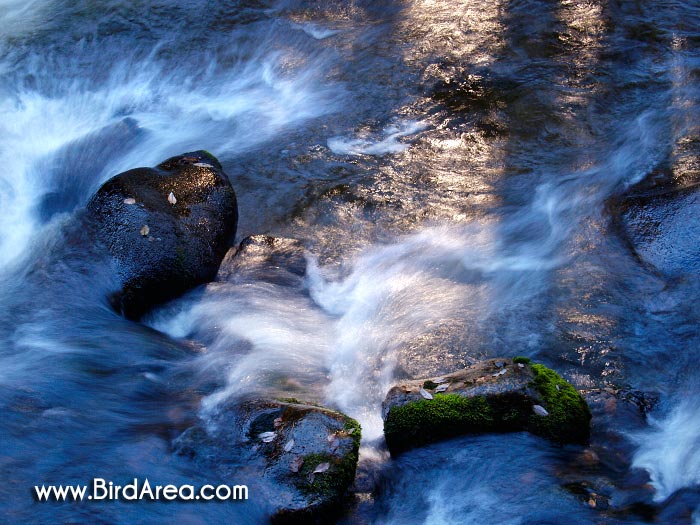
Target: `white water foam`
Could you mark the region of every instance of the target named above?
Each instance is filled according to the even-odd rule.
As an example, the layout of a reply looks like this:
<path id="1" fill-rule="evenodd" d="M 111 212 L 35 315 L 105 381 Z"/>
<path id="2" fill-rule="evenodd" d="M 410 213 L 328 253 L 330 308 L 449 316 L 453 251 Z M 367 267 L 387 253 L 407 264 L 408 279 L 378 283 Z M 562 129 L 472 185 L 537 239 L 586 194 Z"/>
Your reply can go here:
<path id="1" fill-rule="evenodd" d="M 293 24 L 293 27 L 298 28 L 313 38 L 317 40 L 323 40 L 330 37 L 335 35 L 341 32 L 341 30 L 324 27 L 318 24 L 308 22 L 308 23 Z"/>
<path id="2" fill-rule="evenodd" d="M 280 132 L 304 121 L 334 111 L 339 90 L 316 81 L 322 65 L 312 65 L 291 75 L 286 72 L 286 56 L 274 53 L 221 72 L 213 66 L 191 76 L 179 71 L 168 71 L 153 58 L 135 65 L 127 62 L 112 64 L 110 79 L 98 88 L 80 80 L 55 79 L 56 84 L 62 87 L 50 95 L 26 88 L 14 88 L 15 94 L 0 101 L 0 162 L 4 166 L 0 178 L 0 269 L 17 260 L 41 226 L 37 208 L 43 195 L 52 190 L 52 181 L 47 179 L 46 170 L 54 165 L 58 156 L 73 147 L 76 142 L 111 126 L 118 126 L 127 116 L 134 121 L 139 133 L 138 140 L 107 161 L 91 158 L 89 164 L 99 166 L 98 173 L 73 173 L 76 179 L 88 176 L 95 180 L 81 197 L 83 203 L 100 183 L 112 175 L 135 167 L 153 165 L 172 155 L 196 149 L 208 149 L 218 156 L 233 155 L 270 139 Z"/>
<path id="3" fill-rule="evenodd" d="M 686 487 L 700 486 L 700 402 L 696 399 L 688 399 L 681 402 L 666 416 L 658 418 L 649 417 L 650 428 L 647 432 L 632 437 L 639 445 L 633 459 L 633 467 L 645 469 L 649 474 L 655 490 L 654 501 L 663 502 L 675 492 Z"/>
<path id="4" fill-rule="evenodd" d="M 17 35 L 34 29 L 41 18 L 42 14 L 42 10 L 50 2 L 39 0 L 0 0 L 0 23 L 2 23 L 2 30 L 1 34 L 3 39 L 8 37 Z"/>
<path id="5" fill-rule="evenodd" d="M 344 137 L 333 137 L 328 139 L 327 143 L 330 150 L 334 153 L 344 155 L 381 155 L 389 153 L 399 153 L 406 150 L 410 145 L 398 140 L 401 138 L 413 135 L 427 128 L 426 122 L 410 120 L 385 128 L 381 134 L 381 138 L 375 138 L 364 135 L 352 138 Z"/>
<path id="6" fill-rule="evenodd" d="M 519 322 L 532 316 L 533 298 L 547 290 L 549 272 L 568 261 L 564 247 L 581 220 L 598 209 L 613 187 L 636 175 L 642 161 L 630 151 L 645 151 L 638 146 L 650 136 L 639 121 L 641 129 L 631 125 L 629 137 L 615 153 L 598 167 L 538 186 L 530 205 L 507 217 L 504 222 L 478 223 L 456 227 L 432 227 L 388 245 L 370 247 L 347 265 L 343 279 L 311 260 L 307 269 L 307 284 L 313 303 L 273 287 L 255 299 L 257 305 L 216 302 L 216 291 L 197 308 L 183 313 L 180 322 L 210 327 L 210 333 L 219 333 L 209 346 L 213 353 L 202 361 L 215 368 L 230 367 L 223 387 L 203 403 L 210 410 L 230 396 L 240 395 L 250 385 L 263 385 L 275 368 L 279 373 L 309 377 L 308 370 L 322 370 L 328 373 L 325 391 L 327 402 L 361 421 L 365 440 L 371 441 L 382 436 L 381 403 L 392 384 L 398 356 L 410 343 L 430 334 L 443 320 L 453 318 L 465 319 L 472 332 L 488 330 L 491 315 Z M 244 357 L 223 351 L 232 345 L 225 333 L 229 329 L 253 347 Z M 166 322 L 154 326 L 180 337 L 189 331 L 174 329 Z M 537 345 L 537 338 L 524 333 L 524 344 Z M 519 236 L 527 237 L 527 241 L 509 242 Z"/>

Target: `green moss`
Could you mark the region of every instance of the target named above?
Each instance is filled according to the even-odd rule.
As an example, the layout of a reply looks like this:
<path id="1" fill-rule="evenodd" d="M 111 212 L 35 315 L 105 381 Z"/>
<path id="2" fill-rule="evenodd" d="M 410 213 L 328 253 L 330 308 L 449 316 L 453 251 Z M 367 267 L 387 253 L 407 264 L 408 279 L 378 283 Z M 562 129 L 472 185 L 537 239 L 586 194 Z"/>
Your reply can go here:
<path id="1" fill-rule="evenodd" d="M 275 398 L 279 401 L 284 403 L 297 404 L 306 404 L 308 403 L 303 403 L 296 398 L 291 397 L 288 397 L 284 398 Z"/>
<path id="2" fill-rule="evenodd" d="M 436 394 L 432 400 L 421 400 L 401 406 L 392 407 L 387 416 L 384 426 L 384 431 L 388 446 L 392 453 L 402 451 L 412 447 L 444 439 L 465 433 L 487 431 L 493 428 L 494 419 L 491 407 L 483 397 L 468 398 L 455 394 Z"/>
<path id="3" fill-rule="evenodd" d="M 589 440 L 591 414 L 583 397 L 566 381 L 554 371 L 540 364 L 532 364 L 531 368 L 534 375 L 532 386 L 543 399 L 544 407 L 548 412 L 548 416 L 539 416 L 531 414 L 528 429 L 534 433 L 562 443 L 585 443 Z"/>
<path id="4" fill-rule="evenodd" d="M 358 422 L 346 416 L 344 430 L 352 439 L 352 446 L 350 451 L 342 456 L 337 456 L 326 453 L 316 453 L 303 456 L 304 462 L 299 472 L 298 483 L 299 488 L 304 492 L 318 496 L 325 500 L 333 500 L 342 496 L 354 481 L 359 454 L 359 449 L 361 438 L 361 428 Z M 317 466 L 325 462 L 329 462 L 329 468 L 325 473 L 312 474 Z"/>
<path id="5" fill-rule="evenodd" d="M 428 389 L 433 389 L 437 388 L 438 384 L 430 380 L 428 380 L 423 383 L 423 388 Z"/>
<path id="6" fill-rule="evenodd" d="M 517 364 L 519 363 L 522 364 L 530 364 L 531 362 L 532 361 L 528 358 L 523 356 L 517 356 L 513 358 L 513 362 Z"/>
<path id="7" fill-rule="evenodd" d="M 361 439 L 361 425 L 356 420 L 346 416 L 345 421 L 344 429 L 347 434 L 352 436 L 356 446 L 359 451 L 359 447 Z"/>
<path id="8" fill-rule="evenodd" d="M 417 446 L 469 433 L 522 431 L 528 430 L 536 434 L 561 443 L 585 443 L 589 439 L 591 414 L 583 397 L 567 382 L 555 372 L 542 365 L 530 364 L 529 358 L 515 358 L 513 362 L 525 364 L 524 372 L 532 371 L 533 378 L 527 388 L 517 388 L 510 391 L 482 396 L 466 397 L 456 393 L 435 394 L 432 400 L 420 399 L 398 406 L 391 407 L 384 423 L 385 438 L 390 451 L 395 454 Z M 549 412 L 548 416 L 538 416 L 533 411 L 533 404 L 541 404 Z"/>

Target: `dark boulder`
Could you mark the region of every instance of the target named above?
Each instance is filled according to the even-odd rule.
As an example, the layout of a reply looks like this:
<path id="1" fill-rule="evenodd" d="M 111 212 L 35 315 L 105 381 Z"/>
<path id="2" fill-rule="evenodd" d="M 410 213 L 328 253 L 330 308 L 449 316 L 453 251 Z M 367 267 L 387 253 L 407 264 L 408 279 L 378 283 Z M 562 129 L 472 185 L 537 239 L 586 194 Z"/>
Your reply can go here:
<path id="1" fill-rule="evenodd" d="M 553 371 L 541 365 L 533 364 L 526 358 L 516 358 L 515 362 L 509 359 L 496 359 L 480 362 L 463 370 L 438 378 L 408 381 L 394 387 L 390 390 L 383 404 L 384 431 L 389 450 L 394 455 L 417 446 L 470 433 L 528 431 L 560 443 L 586 443 L 589 439 L 591 414 L 584 399 L 572 386 Z"/>
<path id="2" fill-rule="evenodd" d="M 240 481 L 239 472 L 227 470 L 226 465 L 240 460 L 241 456 L 246 456 L 247 470 L 258 468 L 255 474 L 270 486 L 266 499 L 271 507 L 271 518 L 274 523 L 312 523 L 326 518 L 338 510 L 338 504 L 343 498 L 355 477 L 361 433 L 359 424 L 354 420 L 336 411 L 291 400 L 252 400 L 226 406 L 217 414 L 213 425 L 191 427 L 174 441 L 175 453 L 189 457 L 198 462 L 219 470 L 220 475 L 232 482 Z"/>
<path id="3" fill-rule="evenodd" d="M 235 235 L 237 223 L 237 205 L 235 193 L 218 160 L 208 152 L 197 151 L 170 158 L 154 168 L 138 168 L 119 174 L 103 184 L 87 205 L 86 216 L 100 246 L 104 246 L 115 260 L 121 289 L 114 294 L 112 301 L 115 308 L 128 318 L 137 319 L 157 304 L 174 298 L 191 288 L 214 279 L 219 265 Z"/>

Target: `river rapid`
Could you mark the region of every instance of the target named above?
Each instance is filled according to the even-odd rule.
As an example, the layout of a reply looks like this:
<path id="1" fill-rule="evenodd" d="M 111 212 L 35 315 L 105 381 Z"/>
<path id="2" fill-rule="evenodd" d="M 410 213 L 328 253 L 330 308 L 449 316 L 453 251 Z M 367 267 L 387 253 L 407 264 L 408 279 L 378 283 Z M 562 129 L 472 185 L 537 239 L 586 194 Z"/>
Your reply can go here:
<path id="1" fill-rule="evenodd" d="M 363 442 L 357 486 L 340 521 L 345 524 L 700 524 L 700 309 L 700 289 L 694 267 L 677 266 L 672 278 L 639 259 L 616 223 L 618 201 L 640 182 L 662 176 L 692 185 L 700 181 L 700 5 L 691 1 L 382 0 L 368 1 L 0 0 L 0 435 L 1 521 L 9 523 L 267 523 L 267 487 L 239 464 L 239 482 L 251 485 L 248 503 L 38 503 L 31 497 L 34 484 L 83 484 L 98 476 L 124 484 L 136 477 L 163 484 L 219 482 L 218 476 L 171 452 L 173 439 L 195 421 L 213 419 L 223 402 L 248 395 L 287 395 L 339 408 L 363 424 Z M 115 314 L 105 299 L 115 279 L 109 269 L 62 238 L 61 231 L 106 179 L 129 168 L 156 165 L 167 157 L 204 148 L 218 156 L 239 197 L 238 241 L 254 233 L 296 238 L 304 245 L 308 271 L 300 285 L 288 286 L 251 271 L 197 289 L 132 323 Z M 445 374 L 486 357 L 524 355 L 553 367 L 580 389 L 624 388 L 647 393 L 656 400 L 646 417 L 595 409 L 591 447 L 560 447 L 527 434 L 470 436 L 418 449 L 391 461 L 382 443 L 381 401 L 397 380 Z M 697 234 L 697 213 L 679 226 L 683 238 Z"/>

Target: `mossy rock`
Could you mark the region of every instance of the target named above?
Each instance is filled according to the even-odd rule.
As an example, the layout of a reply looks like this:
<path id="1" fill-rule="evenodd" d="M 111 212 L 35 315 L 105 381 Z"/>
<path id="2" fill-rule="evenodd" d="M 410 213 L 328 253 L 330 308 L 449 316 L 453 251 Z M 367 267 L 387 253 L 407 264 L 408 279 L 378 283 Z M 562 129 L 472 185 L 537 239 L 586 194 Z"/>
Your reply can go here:
<path id="1" fill-rule="evenodd" d="M 531 413 L 529 420 L 527 430 L 533 433 L 561 443 L 574 443 L 585 444 L 590 436 L 590 425 L 591 413 L 585 400 L 577 390 L 554 371 L 540 364 L 529 365 L 534 375 L 533 386 L 541 397 L 541 404 L 550 414 L 544 418 Z"/>
<path id="2" fill-rule="evenodd" d="M 541 365 L 530 363 L 529 359 L 523 358 L 518 360 L 498 359 L 481 362 L 466 369 L 443 377 L 408 382 L 392 388 L 383 404 L 384 430 L 389 451 L 394 455 L 414 447 L 466 434 L 521 431 L 525 430 L 560 443 L 586 443 L 589 437 L 591 416 L 586 402 L 578 392 L 555 372 Z M 538 404 L 548 415 L 540 415 L 534 410 Z"/>
<path id="3" fill-rule="evenodd" d="M 175 451 L 196 461 L 204 461 L 216 466 L 224 466 L 230 462 L 226 450 L 250 456 L 249 468 L 260 468 L 259 476 L 263 479 L 269 491 L 267 499 L 271 506 L 270 520 L 274 523 L 326 523 L 341 506 L 337 504 L 344 498 L 355 477 L 362 431 L 358 422 L 342 413 L 315 405 L 307 404 L 291 398 L 287 400 L 269 399 L 256 399 L 224 407 L 214 421 L 216 430 L 210 432 L 201 426 L 188 429 L 175 443 Z"/>

